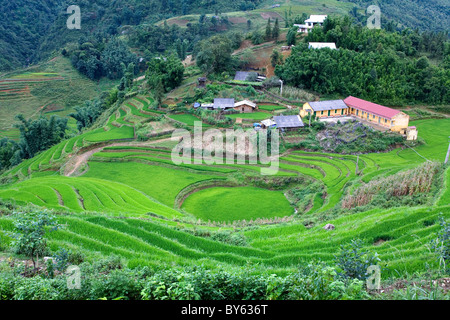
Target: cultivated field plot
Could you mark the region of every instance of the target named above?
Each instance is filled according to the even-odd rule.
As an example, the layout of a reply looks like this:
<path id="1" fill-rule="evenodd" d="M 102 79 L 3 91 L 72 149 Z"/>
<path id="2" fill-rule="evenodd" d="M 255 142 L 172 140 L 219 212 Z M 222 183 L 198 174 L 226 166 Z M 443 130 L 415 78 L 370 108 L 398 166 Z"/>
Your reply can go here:
<path id="1" fill-rule="evenodd" d="M 85 100 L 94 98 L 99 94 L 100 90 L 103 86 L 103 82 L 97 84 L 77 72 L 72 66 L 69 60 L 60 56 L 38 66 L 32 67 L 18 73 L 7 74 L 0 78 L 0 126 L 2 129 L 1 136 L 17 137 L 13 128 L 15 114 L 21 113 L 27 118 L 35 118 L 42 114 L 47 116 L 54 114 L 65 116 L 72 111 L 75 106 L 84 104 Z"/>
<path id="2" fill-rule="evenodd" d="M 241 232 L 248 243 L 244 246 L 231 245 L 194 235 L 183 230 L 192 229 L 194 221 L 207 231 L 233 230 L 243 221 L 272 221 L 292 216 L 296 209 L 285 195 L 285 191 L 251 185 L 247 181 L 258 178 L 263 165 L 187 163 L 175 165 L 171 158 L 172 147 L 177 143 L 168 138 L 156 139 L 141 146 L 133 145 L 133 137 L 134 123 L 127 121 L 147 118 L 138 114 L 150 109 L 150 98 L 138 97 L 126 103 L 135 106 L 117 110 L 102 128 L 66 140 L 33 158 L 25 161 L 3 175 L 11 178 L 10 183 L 0 188 L 0 199 L 21 204 L 30 204 L 53 209 L 78 213 L 60 217 L 66 228 L 50 235 L 50 244 L 54 247 L 65 245 L 96 257 L 114 253 L 124 258 L 130 265 L 164 265 L 168 264 L 218 266 L 243 266 L 251 262 L 280 274 L 295 270 L 298 264 L 316 258 L 332 261 L 340 245 L 358 237 L 363 238 L 366 249 L 378 252 L 388 268 L 382 276 L 395 275 L 397 271 L 414 272 L 437 263 L 424 245 L 438 227 L 436 220 L 439 213 L 450 218 L 449 190 L 450 176 L 447 168 L 444 187 L 435 206 L 427 207 L 380 209 L 346 215 L 326 222 L 335 225 L 336 229 L 330 232 L 322 229 L 325 223 L 320 222 L 308 227 L 294 221 L 259 225 Z M 278 173 L 269 179 L 290 179 L 306 177 L 323 184 L 325 193 L 315 194 L 307 211 L 298 214 L 312 217 L 319 216 L 338 205 L 352 183 L 352 188 L 376 178 L 390 176 L 400 171 L 415 167 L 429 159 L 444 159 L 450 124 L 449 119 L 413 121 L 425 143 L 414 149 L 396 149 L 388 152 L 357 155 L 348 155 L 292 150 L 281 156 Z M 71 158 L 84 155 L 82 148 L 93 144 L 95 151 L 87 161 L 82 175 L 77 177 L 63 177 L 64 166 Z M 0 237 L 5 238 L 4 232 L 12 229 L 10 218 L 0 218 Z M 123 139 L 118 146 L 116 137 Z"/>
<path id="3" fill-rule="evenodd" d="M 174 114 L 169 116 L 170 118 L 182 123 L 183 123 L 189 126 L 194 126 L 194 123 L 197 122 L 202 122 L 201 119 L 200 119 L 193 115 L 189 114 Z M 205 123 L 202 123 L 202 126 L 205 127 L 210 127 L 210 125 Z"/>
<path id="4" fill-rule="evenodd" d="M 287 108 L 283 106 L 279 105 L 270 105 L 258 104 L 258 109 L 266 111 L 286 110 Z"/>
<path id="5" fill-rule="evenodd" d="M 188 197 L 183 204 L 183 209 L 194 214 L 194 216 L 206 221 L 208 220 L 220 222 L 225 221 L 230 222 L 236 220 L 248 220 L 262 218 L 282 217 L 292 215 L 293 209 L 281 191 L 273 191 L 251 187 L 236 187 L 234 188 L 218 187 L 201 190 Z M 255 202 L 249 206 L 249 197 Z"/>

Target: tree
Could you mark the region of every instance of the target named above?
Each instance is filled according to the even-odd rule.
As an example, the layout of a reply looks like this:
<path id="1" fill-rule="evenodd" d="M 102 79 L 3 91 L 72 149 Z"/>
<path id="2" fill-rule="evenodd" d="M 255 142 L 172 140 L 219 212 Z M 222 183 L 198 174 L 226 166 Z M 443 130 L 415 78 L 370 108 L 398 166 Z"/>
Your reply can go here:
<path id="1" fill-rule="evenodd" d="M 49 231 L 55 231 L 62 227 L 57 223 L 56 216 L 52 215 L 47 211 L 40 211 L 28 213 L 22 212 L 13 214 L 14 222 L 14 231 L 16 232 L 9 234 L 15 239 L 12 244 L 18 254 L 23 254 L 29 256 L 33 263 L 34 270 L 36 270 L 36 257 L 46 254 L 47 250 L 47 243 L 45 237 L 46 232 Z M 51 229 L 47 230 L 47 227 L 51 227 Z"/>
<path id="2" fill-rule="evenodd" d="M 249 20 L 247 20 L 247 29 L 250 30 L 252 26 L 252 22 L 249 18 Z"/>
<path id="3" fill-rule="evenodd" d="M 274 49 L 272 53 L 270 59 L 271 57 L 271 63 L 274 68 L 277 64 L 278 65 L 282 64 L 283 60 L 282 54 L 276 49 Z"/>
<path id="4" fill-rule="evenodd" d="M 297 28 L 295 27 L 289 29 L 286 37 L 287 41 L 287 45 L 294 45 L 296 44 L 296 40 Z"/>
<path id="5" fill-rule="evenodd" d="M 75 112 L 70 113 L 69 116 L 77 120 L 77 128 L 80 132 L 84 127 L 89 127 L 93 124 L 106 108 L 106 105 L 99 99 L 91 101 L 86 101 L 84 106 L 79 106 L 75 107 Z"/>
<path id="6" fill-rule="evenodd" d="M 272 36 L 271 21 L 269 17 L 266 27 L 265 36 L 266 41 L 269 41 L 271 38 Z"/>
<path id="7" fill-rule="evenodd" d="M 127 66 L 132 62 L 135 66 L 137 62 L 137 58 L 135 54 L 131 53 L 127 46 L 120 40 L 115 39 L 110 41 L 106 44 L 104 49 L 101 55 L 101 60 L 103 68 L 104 73 L 108 78 L 113 79 L 120 79 L 124 74 L 124 70 L 122 66 L 122 63 Z"/>
<path id="8" fill-rule="evenodd" d="M 6 137 L 0 140 L 0 171 L 7 169 L 12 166 L 18 164 L 20 160 L 15 159 L 16 152 L 20 151 L 20 148 L 17 142 Z"/>
<path id="9" fill-rule="evenodd" d="M 253 53 L 251 49 L 247 48 L 242 52 L 242 53 L 240 56 L 240 63 L 241 67 L 246 67 L 254 62 L 255 58 Z"/>
<path id="10" fill-rule="evenodd" d="M 148 64 L 148 68 L 146 72 L 146 78 L 150 88 L 155 89 L 161 80 L 164 91 L 165 92 L 177 87 L 181 83 L 183 79 L 184 73 L 184 67 L 180 59 L 173 55 L 166 57 L 160 57 L 152 59 Z"/>
<path id="11" fill-rule="evenodd" d="M 162 101 L 164 97 L 164 87 L 161 78 L 159 78 L 159 80 L 157 83 L 155 90 L 155 98 L 157 102 L 159 108 L 160 107 L 162 106 Z"/>
<path id="12" fill-rule="evenodd" d="M 251 40 L 252 42 L 252 44 L 256 45 L 261 44 L 264 40 L 263 34 L 259 30 L 255 30 L 252 34 Z"/>
<path id="13" fill-rule="evenodd" d="M 233 49 L 231 41 L 228 37 L 221 35 L 217 35 L 205 40 L 201 41 L 198 45 L 198 53 L 196 57 L 197 64 L 202 70 L 204 72 L 208 74 L 213 73 L 220 73 L 226 71 L 230 69 L 232 65 L 232 58 L 231 54 Z"/>
<path id="14" fill-rule="evenodd" d="M 276 18 L 274 26 L 272 32 L 272 37 L 277 43 L 280 34 L 280 30 L 279 25 L 278 18 Z"/>
<path id="15" fill-rule="evenodd" d="M 19 129 L 20 133 L 19 148 L 20 146 L 21 157 L 26 159 L 34 157 L 39 152 L 45 150 L 61 141 L 65 137 L 68 119 L 54 115 L 48 118 L 42 116 L 36 120 L 26 120 L 23 115 L 20 114 L 15 117 L 20 122 L 14 126 Z"/>

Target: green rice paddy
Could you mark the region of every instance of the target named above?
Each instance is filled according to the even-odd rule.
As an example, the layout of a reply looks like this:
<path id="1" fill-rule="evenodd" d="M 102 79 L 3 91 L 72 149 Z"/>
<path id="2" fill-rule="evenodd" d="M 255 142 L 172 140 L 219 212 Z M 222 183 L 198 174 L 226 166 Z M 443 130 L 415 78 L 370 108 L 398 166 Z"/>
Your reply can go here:
<path id="1" fill-rule="evenodd" d="M 200 227 L 214 232 L 220 229 L 206 224 L 211 220 L 229 230 L 235 221 L 281 218 L 294 215 L 294 208 L 283 193 L 287 190 L 274 190 L 244 183 L 247 178 L 260 177 L 261 164 L 190 164 L 174 165 L 171 158 L 172 141 L 149 142 L 146 146 L 122 146 L 106 147 L 88 160 L 86 173 L 78 177 L 63 177 L 60 168 L 84 146 L 94 143 L 130 139 L 134 139 L 134 127 L 125 117 L 147 118 L 140 113 L 152 104 L 145 97 L 136 97 L 130 102 L 134 105 L 120 109 L 107 120 L 105 126 L 64 141 L 31 159 L 23 162 L 2 175 L 10 178 L 9 183 L 0 187 L 0 199 L 22 205 L 31 204 L 72 214 L 59 216 L 60 222 L 65 224 L 66 228 L 50 235 L 51 248 L 67 247 L 81 250 L 91 257 L 106 256 L 114 253 L 126 260 L 130 265 L 197 265 L 201 263 L 212 268 L 218 265 L 243 266 L 249 264 L 283 273 L 294 270 L 298 264 L 317 258 L 332 262 L 340 245 L 360 237 L 368 250 L 376 251 L 387 265 L 382 277 L 420 271 L 437 264 L 425 245 L 437 230 L 436 220 L 440 212 L 450 218 L 450 172 L 446 171 L 444 187 L 433 207 L 381 209 L 341 216 L 308 228 L 296 221 L 242 229 L 241 233 L 247 240 L 247 246 L 230 245 L 197 236 L 176 228 L 193 228 L 192 221 L 204 224 Z M 359 184 L 417 166 L 427 160 L 444 160 L 450 125 L 449 119 L 413 121 L 425 143 L 414 149 L 397 149 L 389 152 L 358 155 L 344 155 L 315 152 L 291 151 L 281 156 L 278 174 L 267 179 L 290 179 L 304 176 L 324 184 L 325 196 L 315 195 L 307 213 L 299 212 L 313 217 L 337 206 L 351 182 Z M 11 219 L 3 216 L 0 220 L 0 238 L 8 239 L 4 232 L 12 229 Z M 190 115 L 170 115 L 187 124 L 192 123 Z M 335 231 L 325 231 L 322 227 L 326 222 L 336 225 Z M 388 239 L 378 244 L 378 239 Z"/>

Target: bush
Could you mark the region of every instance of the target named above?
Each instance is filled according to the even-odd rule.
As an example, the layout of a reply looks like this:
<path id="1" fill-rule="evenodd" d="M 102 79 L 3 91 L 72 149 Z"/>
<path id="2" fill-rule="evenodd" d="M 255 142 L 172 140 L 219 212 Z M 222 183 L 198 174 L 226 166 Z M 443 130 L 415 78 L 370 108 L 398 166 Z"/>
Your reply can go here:
<path id="1" fill-rule="evenodd" d="M 213 233 L 211 237 L 212 240 L 218 241 L 229 244 L 239 246 L 245 246 L 249 243 L 247 243 L 247 239 L 244 234 L 228 231 L 219 231 L 214 233 Z"/>
<path id="2" fill-rule="evenodd" d="M 341 245 L 339 255 L 335 256 L 337 266 L 341 269 L 341 275 L 345 278 L 349 278 L 362 280 L 366 280 L 368 277 L 367 271 L 368 267 L 372 265 L 376 265 L 379 260 L 377 253 L 373 254 L 368 252 L 368 250 L 364 249 L 362 239 L 351 240 L 351 241 L 347 246 Z"/>
<path id="3" fill-rule="evenodd" d="M 92 299 L 100 299 L 105 298 L 109 300 L 115 299 L 134 300 L 140 299 L 140 294 L 143 287 L 139 276 L 136 271 L 116 269 L 107 274 L 103 274 L 92 279 L 90 293 Z"/>
<path id="4" fill-rule="evenodd" d="M 441 213 L 439 216 L 440 228 L 436 235 L 436 238 L 431 241 L 431 247 L 437 256 L 440 266 L 442 266 L 445 272 L 450 273 L 450 268 L 448 265 L 450 258 L 450 225 L 446 222 Z"/>

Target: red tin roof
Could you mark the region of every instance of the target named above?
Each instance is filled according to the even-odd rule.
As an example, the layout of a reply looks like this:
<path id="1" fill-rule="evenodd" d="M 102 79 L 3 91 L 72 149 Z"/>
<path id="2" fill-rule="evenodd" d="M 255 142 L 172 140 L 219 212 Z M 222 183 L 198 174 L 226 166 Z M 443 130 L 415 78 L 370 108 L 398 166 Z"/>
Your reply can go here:
<path id="1" fill-rule="evenodd" d="M 367 101 L 351 96 L 350 96 L 343 100 L 349 106 L 373 114 L 380 116 L 384 118 L 390 119 L 397 115 L 400 111 Z"/>

